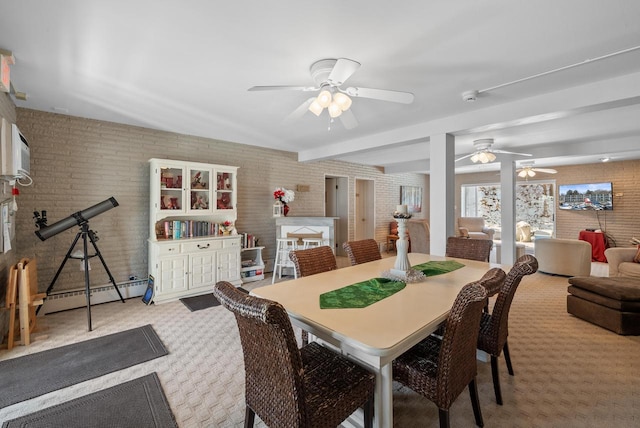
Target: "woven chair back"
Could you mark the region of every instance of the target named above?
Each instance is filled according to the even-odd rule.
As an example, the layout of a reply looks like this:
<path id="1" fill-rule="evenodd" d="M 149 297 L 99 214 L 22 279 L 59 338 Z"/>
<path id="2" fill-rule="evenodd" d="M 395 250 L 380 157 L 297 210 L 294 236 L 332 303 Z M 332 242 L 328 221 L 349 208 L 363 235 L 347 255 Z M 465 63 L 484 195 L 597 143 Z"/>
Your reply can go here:
<path id="1" fill-rule="evenodd" d="M 445 256 L 450 257 L 488 262 L 493 245 L 493 241 L 486 239 L 472 239 L 460 237 L 448 237 L 447 240 Z"/>
<path id="2" fill-rule="evenodd" d="M 309 426 L 309 418 L 304 405 L 306 398 L 303 383 L 303 365 L 289 318 L 285 310 L 279 303 L 256 297 L 240 292 L 229 282 L 218 282 L 214 288 L 214 295 L 224 307 L 234 313 L 238 326 L 244 358 L 246 403 L 263 421 L 268 426 Z"/>
<path id="3" fill-rule="evenodd" d="M 373 239 L 367 239 L 363 240 L 343 242 L 343 248 L 348 256 L 352 266 L 381 259 L 382 257 L 379 250 L 378 243 Z"/>
<path id="4" fill-rule="evenodd" d="M 486 291 L 482 285 L 476 282 L 465 285 L 456 298 L 446 322 L 439 358 L 436 398 L 435 403 L 440 408 L 449 408 L 451 404 L 475 377 L 477 373 L 476 350 L 480 321 L 486 295 Z"/>
<path id="5" fill-rule="evenodd" d="M 290 259 L 294 264 L 299 278 L 337 269 L 337 265 L 335 256 L 329 246 L 319 246 L 319 247 L 300 250 L 294 250 L 289 253 Z"/>
<path id="6" fill-rule="evenodd" d="M 483 322 L 483 329 L 480 333 L 478 344 L 478 348 L 492 355 L 499 356 L 507 340 L 508 332 L 508 318 L 511 305 L 516 291 L 523 277 L 535 273 L 538 268 L 538 263 L 536 257 L 526 254 L 519 258 L 510 270 L 499 292 L 493 308 L 490 316 L 490 322 L 486 323 Z"/>

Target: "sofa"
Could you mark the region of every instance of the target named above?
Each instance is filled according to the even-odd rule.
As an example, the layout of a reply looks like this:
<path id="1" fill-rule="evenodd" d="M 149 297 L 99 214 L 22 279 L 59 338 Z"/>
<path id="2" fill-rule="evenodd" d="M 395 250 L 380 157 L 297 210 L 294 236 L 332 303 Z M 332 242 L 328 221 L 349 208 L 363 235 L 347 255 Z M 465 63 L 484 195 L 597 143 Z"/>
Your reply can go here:
<path id="1" fill-rule="evenodd" d="M 591 272 L 591 265 L 592 249 L 591 244 L 585 241 L 569 239 L 547 238 L 549 239 L 536 239 L 534 245 L 534 253 L 539 265 L 538 271 L 550 274 L 566 276 L 590 276 Z"/>
<path id="2" fill-rule="evenodd" d="M 480 217 L 458 217 L 458 236 L 468 237 L 474 239 L 486 239 L 493 240 L 495 231 L 491 228 L 486 227 L 485 224 L 484 218 Z"/>
<path id="3" fill-rule="evenodd" d="M 609 267 L 609 277 L 630 277 L 640 279 L 640 263 L 635 263 L 633 260 L 638 251 L 637 247 L 613 247 L 605 250 L 605 254 Z"/>

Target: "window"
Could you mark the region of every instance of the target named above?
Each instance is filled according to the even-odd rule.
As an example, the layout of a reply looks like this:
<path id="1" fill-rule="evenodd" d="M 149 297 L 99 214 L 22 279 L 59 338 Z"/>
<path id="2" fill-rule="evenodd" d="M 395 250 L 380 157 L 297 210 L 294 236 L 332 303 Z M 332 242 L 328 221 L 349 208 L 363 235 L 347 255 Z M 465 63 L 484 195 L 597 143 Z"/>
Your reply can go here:
<path id="1" fill-rule="evenodd" d="M 537 182 L 529 181 L 525 183 L 518 183 L 516 191 L 516 222 L 524 222 L 530 225 L 531 232 L 553 236 L 555 228 L 555 184 L 551 182 Z M 461 216 L 476 217 L 483 217 L 487 226 L 499 230 L 501 226 L 501 203 L 500 184 L 485 184 L 481 185 L 461 185 Z"/>

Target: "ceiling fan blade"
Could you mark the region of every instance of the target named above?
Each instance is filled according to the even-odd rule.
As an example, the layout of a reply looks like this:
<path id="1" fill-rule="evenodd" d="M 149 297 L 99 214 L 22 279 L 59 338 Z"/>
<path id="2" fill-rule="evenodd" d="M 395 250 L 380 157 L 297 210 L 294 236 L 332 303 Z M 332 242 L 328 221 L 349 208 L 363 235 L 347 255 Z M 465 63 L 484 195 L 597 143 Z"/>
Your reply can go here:
<path id="1" fill-rule="evenodd" d="M 327 79 L 328 83 L 334 86 L 339 86 L 343 84 L 361 65 L 361 64 L 355 61 L 349 59 L 343 58 L 338 58 L 334 66 Z"/>
<path id="2" fill-rule="evenodd" d="M 286 117 L 283 119 L 282 123 L 286 125 L 290 124 L 300 118 L 307 112 L 310 105 L 316 97 L 311 97 L 305 101 Z"/>
<path id="3" fill-rule="evenodd" d="M 397 91 L 368 88 L 349 87 L 344 91 L 350 96 L 357 97 L 361 97 L 393 102 L 407 104 L 411 104 L 414 99 L 413 93 Z"/>
<path id="4" fill-rule="evenodd" d="M 554 174 L 558 172 L 554 169 L 540 168 L 532 168 L 533 171 L 541 172 L 545 173 Z"/>
<path id="5" fill-rule="evenodd" d="M 501 150 L 499 150 L 495 149 L 497 150 L 490 150 L 494 153 L 510 154 L 524 156 L 532 156 L 532 154 L 523 153 L 507 151 Z"/>
<path id="6" fill-rule="evenodd" d="M 259 91 L 282 90 L 286 90 L 307 91 L 316 91 L 320 89 L 316 87 L 310 86 L 254 86 L 250 88 L 249 87 L 248 91 Z"/>
<path id="7" fill-rule="evenodd" d="M 455 158 L 455 162 L 457 162 L 464 159 L 468 158 L 474 155 L 476 153 L 473 153 L 466 155 L 456 159 Z"/>
<path id="8" fill-rule="evenodd" d="M 343 125 L 346 129 L 352 129 L 358 126 L 358 124 L 357 120 L 355 116 L 351 110 L 345 110 L 339 117 Z"/>

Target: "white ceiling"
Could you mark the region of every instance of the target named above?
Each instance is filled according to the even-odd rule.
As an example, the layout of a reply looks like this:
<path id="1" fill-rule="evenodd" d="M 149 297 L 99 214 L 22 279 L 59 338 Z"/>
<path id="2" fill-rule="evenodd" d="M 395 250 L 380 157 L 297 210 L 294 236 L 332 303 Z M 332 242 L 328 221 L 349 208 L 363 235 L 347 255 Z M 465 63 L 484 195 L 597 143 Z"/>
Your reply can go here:
<path id="1" fill-rule="evenodd" d="M 536 166 L 553 166 L 597 161 L 606 156 L 615 160 L 640 159 L 640 0 L 555 0 L 515 1 L 511 0 L 403 1 L 328 0 L 314 3 L 299 0 L 214 2 L 205 0 L 183 2 L 159 0 L 56 0 L 0 0 L 0 48 L 13 51 L 17 62 L 10 71 L 16 90 L 28 93 L 28 101 L 15 101 L 17 106 L 297 152 L 301 161 L 332 158 L 385 167 L 385 172 L 429 171 L 429 136 L 450 133 L 456 136 L 456 157 L 472 152 L 472 140 L 494 137 L 496 149 L 533 153 Z M 411 106 L 356 97 L 351 108 L 360 126 L 347 131 L 338 120 L 328 129 L 327 112 L 318 118 L 309 112 L 291 125 L 281 121 L 311 95 L 308 91 L 247 92 L 254 85 L 314 85 L 308 67 L 318 59 L 342 57 L 359 61 L 363 66 L 347 81 L 348 85 L 413 92 L 415 100 Z M 461 94 L 469 89 L 482 91 L 474 103 L 463 102 Z M 463 160 L 456 164 L 457 172 L 477 171 L 480 167 Z M 485 91 L 485 90 L 540 74 L 545 75 Z M 585 64 L 551 73 L 544 73 L 579 63 Z M 627 50 L 597 61 L 587 61 Z"/>

